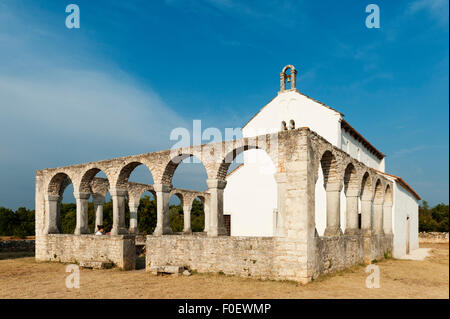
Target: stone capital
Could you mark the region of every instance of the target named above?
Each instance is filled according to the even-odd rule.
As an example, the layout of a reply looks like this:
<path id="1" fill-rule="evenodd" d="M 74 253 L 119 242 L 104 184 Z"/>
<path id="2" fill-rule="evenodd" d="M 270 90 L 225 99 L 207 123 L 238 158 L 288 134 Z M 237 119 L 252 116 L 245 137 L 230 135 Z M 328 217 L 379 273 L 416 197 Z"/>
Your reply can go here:
<path id="1" fill-rule="evenodd" d="M 50 201 L 59 201 L 61 197 L 62 196 L 50 194 L 46 194 L 45 196 L 45 200 Z"/>
<path id="2" fill-rule="evenodd" d="M 153 186 L 154 191 L 157 192 L 169 193 L 172 189 L 172 185 L 170 184 L 156 184 L 156 182 Z"/>
<path id="3" fill-rule="evenodd" d="M 342 184 L 340 183 L 338 184 L 330 184 L 324 185 L 325 188 L 327 192 L 340 192 L 342 189 Z"/>
<path id="4" fill-rule="evenodd" d="M 73 194 L 76 199 L 89 199 L 89 198 L 91 194 L 87 192 L 74 192 Z"/>
<path id="5" fill-rule="evenodd" d="M 374 205 L 383 205 L 384 201 L 384 199 L 374 199 L 373 204 Z"/>
<path id="6" fill-rule="evenodd" d="M 215 188 L 220 189 L 224 189 L 227 183 L 228 182 L 224 180 L 214 179 L 207 179 L 207 182 L 208 188 L 213 189 Z"/>
<path id="7" fill-rule="evenodd" d="M 126 196 L 128 193 L 129 192 L 125 189 L 123 189 L 111 188 L 109 191 L 112 197 L 113 196 Z"/>
<path id="8" fill-rule="evenodd" d="M 105 196 L 95 193 L 97 194 L 92 194 L 93 199 L 93 203 L 97 205 L 103 205 L 105 202 Z"/>
<path id="9" fill-rule="evenodd" d="M 358 189 L 348 189 L 346 193 L 346 196 L 349 197 L 358 197 L 360 192 L 359 191 Z"/>

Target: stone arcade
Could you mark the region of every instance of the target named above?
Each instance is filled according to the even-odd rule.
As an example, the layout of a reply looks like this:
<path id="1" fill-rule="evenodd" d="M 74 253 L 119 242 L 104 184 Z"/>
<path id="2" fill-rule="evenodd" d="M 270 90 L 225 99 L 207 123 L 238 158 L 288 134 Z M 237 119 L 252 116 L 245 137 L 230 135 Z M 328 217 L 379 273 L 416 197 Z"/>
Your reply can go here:
<path id="1" fill-rule="evenodd" d="M 395 181 L 386 174 L 365 164 L 329 142 L 307 127 L 296 128 L 294 123 L 291 128 L 235 140 L 193 146 L 64 167 L 36 171 L 36 260 L 70 262 L 93 261 L 112 262 L 119 267 L 128 270 L 135 268 L 137 221 L 137 209 L 140 197 L 144 191 L 154 192 L 157 203 L 157 225 L 153 234 L 146 237 L 146 269 L 163 266 L 181 266 L 201 272 L 222 272 L 226 274 L 281 280 L 293 280 L 305 283 L 322 274 L 344 269 L 353 265 L 381 258 L 393 251 L 393 190 Z M 264 151 L 275 166 L 274 178 L 276 182 L 277 220 L 273 236 L 229 236 L 224 226 L 224 191 L 227 185 L 227 172 L 233 160 L 241 153 L 253 150 Z M 172 188 L 172 178 L 180 162 L 191 156 L 198 157 L 206 169 L 208 188 L 204 193 Z M 96 225 L 102 223 L 102 207 L 107 191 L 111 194 L 113 205 L 113 228 L 110 236 L 97 236 L 88 233 L 88 200 L 92 196 L 95 205 Z M 72 183 L 76 200 L 76 228 L 74 234 L 60 234 L 59 207 L 64 189 Z M 174 234 L 169 224 L 169 197 L 175 193 L 181 200 L 184 213 L 184 231 Z M 325 190 L 326 226 L 323 236 L 319 236 L 316 227 L 316 185 L 320 175 Z M 205 227 L 202 233 L 192 233 L 190 225 L 190 213 L 192 202 L 198 196 L 205 206 Z M 153 176 L 154 186 L 128 182 L 130 173 L 139 165 L 145 165 Z M 346 224 L 345 232 L 341 230 L 341 190 L 345 193 L 346 208 L 344 213 Z M 125 207 L 127 197 L 130 210 L 130 227 L 125 229 Z M 295 90 L 296 71 L 291 73 L 291 84 Z M 359 200 L 361 204 L 361 230 L 358 225 Z M 107 178 L 95 177 L 101 170 Z"/>

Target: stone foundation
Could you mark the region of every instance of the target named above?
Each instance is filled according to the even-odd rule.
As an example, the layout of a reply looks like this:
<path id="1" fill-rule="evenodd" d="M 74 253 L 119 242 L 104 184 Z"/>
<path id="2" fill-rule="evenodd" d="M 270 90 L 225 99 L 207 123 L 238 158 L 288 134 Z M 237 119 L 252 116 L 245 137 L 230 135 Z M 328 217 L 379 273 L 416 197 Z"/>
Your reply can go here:
<path id="1" fill-rule="evenodd" d="M 420 232 L 419 235 L 419 243 L 449 243 L 449 233 L 447 232 Z"/>
<path id="2" fill-rule="evenodd" d="M 275 237 L 230 237 L 226 236 L 212 237 L 186 236 L 147 236 L 146 247 L 146 270 L 150 272 L 156 267 L 177 266 L 200 272 L 220 273 L 261 279 L 290 280 L 306 283 L 320 275 L 342 270 L 356 264 L 364 263 L 365 258 L 364 237 L 360 235 L 335 237 L 315 237 L 316 254 L 311 258 L 312 262 L 308 262 L 307 255 L 307 244 L 287 238 Z M 373 236 L 368 238 L 370 247 L 368 260 L 381 259 L 392 250 L 392 238 L 381 236 Z"/>
<path id="3" fill-rule="evenodd" d="M 134 236 L 121 235 L 117 236 L 76 235 L 66 234 L 51 234 L 36 237 L 36 260 L 43 261 L 57 261 L 67 263 L 96 262 L 110 262 L 121 269 L 128 270 L 135 269 L 136 252 Z"/>

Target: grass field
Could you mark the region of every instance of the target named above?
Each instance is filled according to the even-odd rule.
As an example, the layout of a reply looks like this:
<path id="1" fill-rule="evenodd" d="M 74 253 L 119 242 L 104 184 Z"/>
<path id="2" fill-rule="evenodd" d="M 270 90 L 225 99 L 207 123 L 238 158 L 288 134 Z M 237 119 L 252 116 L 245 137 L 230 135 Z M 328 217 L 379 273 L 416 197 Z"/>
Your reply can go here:
<path id="1" fill-rule="evenodd" d="M 81 269 L 80 274 L 80 288 L 67 289 L 65 285 L 66 275 L 66 265 L 58 263 L 36 262 L 30 253 L 0 253 L 0 298 L 370 298 L 449 298 L 449 244 L 426 244 L 421 247 L 432 247 L 432 255 L 421 261 L 387 259 L 376 264 L 380 267 L 381 287 L 369 289 L 364 285 L 367 275 L 364 266 L 357 266 L 342 272 L 322 277 L 307 285 L 300 285 L 290 282 L 265 281 L 214 274 L 195 274 L 189 277 L 155 276 L 140 270 L 128 272 L 116 269 L 102 270 Z"/>

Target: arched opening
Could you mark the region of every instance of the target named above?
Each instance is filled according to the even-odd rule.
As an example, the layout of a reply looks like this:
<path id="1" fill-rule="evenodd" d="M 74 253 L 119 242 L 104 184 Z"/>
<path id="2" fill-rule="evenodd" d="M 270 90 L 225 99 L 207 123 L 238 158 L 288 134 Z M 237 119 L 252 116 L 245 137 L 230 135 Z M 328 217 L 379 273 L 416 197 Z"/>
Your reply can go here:
<path id="1" fill-rule="evenodd" d="M 154 183 L 152 174 L 149 168 L 141 162 L 135 161 L 127 164 L 121 170 L 117 181 L 116 188 L 121 191 L 118 195 L 118 206 L 116 209 L 120 210 L 120 214 L 123 214 L 122 220 L 119 222 L 123 232 L 135 234 L 141 233 L 140 224 L 145 231 L 155 227 L 151 223 L 152 219 L 156 219 L 156 209 L 152 210 L 153 206 L 151 204 L 151 191 L 149 197 L 145 202 L 143 207 L 141 209 L 142 198 L 142 194 L 135 194 L 136 189 L 138 190 L 143 189 L 143 192 L 149 190 Z M 144 219 L 144 224 L 140 222 L 139 216 L 147 214 L 151 216 Z M 156 195 L 154 195 L 155 206 L 156 204 Z"/>
<path id="2" fill-rule="evenodd" d="M 169 224 L 173 232 L 179 233 L 183 231 L 185 223 L 184 221 L 184 217 L 185 215 L 183 209 L 183 194 L 179 192 L 174 192 L 170 198 L 169 203 L 170 203 L 169 208 Z"/>
<path id="3" fill-rule="evenodd" d="M 392 224 L 393 226 L 392 216 L 393 196 L 391 188 L 391 186 L 387 184 L 384 196 L 383 211 L 383 229 L 385 234 L 391 234 L 393 233 L 393 229 Z"/>
<path id="4" fill-rule="evenodd" d="M 191 217 L 191 228 L 193 233 L 198 232 L 203 232 L 205 228 L 205 206 L 207 205 L 205 196 L 198 196 L 193 200 L 192 205 L 190 219 Z"/>
<path id="5" fill-rule="evenodd" d="M 156 195 L 154 191 L 146 191 L 140 196 L 137 212 L 137 224 L 138 222 L 137 233 L 139 234 L 146 235 L 150 235 L 154 232 L 156 225 L 157 221 L 156 212 Z"/>
<path id="6" fill-rule="evenodd" d="M 75 230 L 76 222 L 76 206 L 73 194 L 74 190 L 72 182 L 69 176 L 64 173 L 57 173 L 51 180 L 48 187 L 46 199 L 46 216 L 44 233 L 51 233 L 73 234 Z"/>
<path id="7" fill-rule="evenodd" d="M 193 232 L 192 225 L 193 191 L 197 191 L 204 192 L 207 188 L 206 181 L 208 177 L 205 167 L 199 158 L 192 154 L 180 154 L 172 158 L 172 159 L 167 165 L 164 172 L 163 179 L 166 183 L 172 184 L 174 189 L 180 191 L 173 191 L 173 195 L 170 199 L 169 210 L 169 217 L 170 227 L 173 232 L 182 232 L 189 234 Z M 196 231 L 204 231 L 204 227 L 200 230 L 196 229 Z"/>
<path id="8" fill-rule="evenodd" d="M 84 172 L 80 182 L 79 189 L 74 193 L 77 206 L 77 222 L 75 230 L 75 234 L 84 234 L 95 233 L 101 229 L 104 235 L 108 232 L 110 226 L 112 226 L 109 222 L 111 218 L 106 218 L 107 224 L 106 226 L 104 222 L 104 207 L 110 186 L 107 176 L 100 168 L 92 168 Z"/>
<path id="9" fill-rule="evenodd" d="M 363 176 L 361 183 L 360 208 L 361 206 L 361 230 L 366 234 L 370 234 L 372 229 L 373 220 L 372 205 L 373 196 L 372 189 L 372 181 L 370 176 L 367 171 Z"/>
<path id="10" fill-rule="evenodd" d="M 337 165 L 335 157 L 331 151 L 325 151 L 321 159 L 320 164 L 323 175 L 323 184 L 326 194 L 326 227 L 324 232 L 324 236 L 338 236 L 342 233 L 341 226 L 341 188 Z"/>
<path id="11" fill-rule="evenodd" d="M 344 174 L 344 181 L 345 205 L 345 224 L 345 233 L 350 235 L 354 235 L 358 233 L 360 228 L 359 223 L 359 195 L 360 191 L 355 166 L 351 163 L 347 165 Z"/>
<path id="12" fill-rule="evenodd" d="M 231 236 L 274 236 L 281 221 L 278 210 L 278 186 L 274 176 L 276 168 L 271 158 L 266 151 L 253 146 L 248 145 L 235 149 L 226 156 L 219 173 L 219 178 L 226 180 L 226 184 L 223 195 L 224 206 L 223 208 L 224 222 L 230 223 Z"/>
<path id="13" fill-rule="evenodd" d="M 383 232 L 383 209 L 384 195 L 383 186 L 380 179 L 378 179 L 375 184 L 374 198 L 373 205 L 373 219 L 374 223 L 373 224 L 373 229 L 375 234 L 382 234 Z"/>

